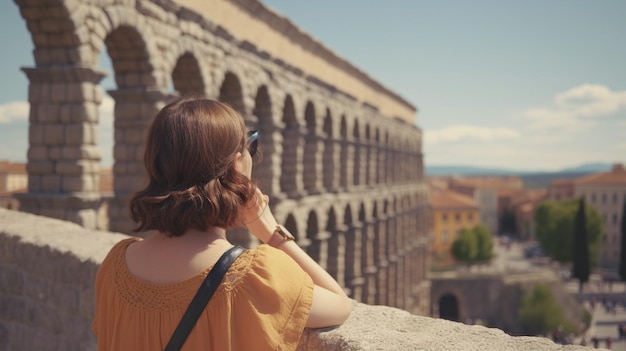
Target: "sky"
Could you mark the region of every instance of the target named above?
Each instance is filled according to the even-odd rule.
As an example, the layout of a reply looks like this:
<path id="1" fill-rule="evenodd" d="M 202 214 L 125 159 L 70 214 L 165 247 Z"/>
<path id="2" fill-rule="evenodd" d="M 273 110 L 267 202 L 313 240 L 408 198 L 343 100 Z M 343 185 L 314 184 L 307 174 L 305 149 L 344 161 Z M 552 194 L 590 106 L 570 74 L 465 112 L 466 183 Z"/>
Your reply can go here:
<path id="1" fill-rule="evenodd" d="M 626 1 L 523 0 L 446 0 L 442 1 L 402 0 L 375 1 L 371 0 L 316 1 L 264 0 L 264 4 L 281 14 L 336 53 L 417 107 L 416 123 L 424 132 L 423 147 L 426 166 L 445 165 L 466 165 L 530 171 L 553 171 L 582 164 L 626 162 Z M 4 48 L 0 63 L 0 160 L 26 161 L 28 127 L 27 80 L 19 67 L 33 67 L 32 40 L 16 5 L 10 0 L 0 2 L 0 47 Z M 102 106 L 99 143 L 102 149 L 104 166 L 112 163 L 112 100 L 106 99 Z M 108 78 L 101 83 L 104 89 L 114 89 L 114 83 Z M 106 70 L 108 58 L 103 52 L 101 63 Z"/>

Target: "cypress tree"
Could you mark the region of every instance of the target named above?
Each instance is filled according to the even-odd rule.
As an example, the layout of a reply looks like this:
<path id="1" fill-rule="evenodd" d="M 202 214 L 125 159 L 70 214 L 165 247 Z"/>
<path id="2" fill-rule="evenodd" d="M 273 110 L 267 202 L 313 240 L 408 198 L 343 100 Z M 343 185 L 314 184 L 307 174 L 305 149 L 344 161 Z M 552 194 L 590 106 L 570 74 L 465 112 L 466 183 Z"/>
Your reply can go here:
<path id="1" fill-rule="evenodd" d="M 621 251 L 620 256 L 619 273 L 622 280 L 626 282 L 626 197 L 624 201 L 621 220 Z"/>
<path id="2" fill-rule="evenodd" d="M 585 211 L 585 203 L 584 198 L 580 198 L 578 210 L 576 214 L 574 226 L 573 251 L 573 271 L 572 276 L 579 280 L 579 291 L 582 292 L 583 284 L 589 280 L 590 272 L 589 247 L 587 233 Z"/>

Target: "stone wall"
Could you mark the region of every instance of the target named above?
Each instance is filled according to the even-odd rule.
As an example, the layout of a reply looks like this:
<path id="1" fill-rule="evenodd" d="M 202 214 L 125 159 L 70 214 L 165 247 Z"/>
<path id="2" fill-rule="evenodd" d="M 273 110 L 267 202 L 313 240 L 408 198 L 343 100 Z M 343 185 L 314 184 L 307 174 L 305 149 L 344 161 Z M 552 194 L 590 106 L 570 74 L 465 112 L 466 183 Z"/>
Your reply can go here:
<path id="1" fill-rule="evenodd" d="M 513 271 L 493 273 L 448 272 L 430 274 L 431 286 L 431 316 L 444 317 L 462 322 L 469 321 L 475 322 L 480 321 L 484 325 L 500 328 L 513 335 L 519 335 L 524 332 L 520 322 L 518 310 L 523 294 L 538 285 L 544 285 L 550 288 L 563 311 L 566 318 L 575 325 L 581 325 L 584 321 L 585 309 L 574 295 L 566 291 L 562 283 L 551 268 L 535 268 L 527 271 Z M 441 305 L 446 302 L 446 297 L 456 308 L 456 318 L 451 318 L 440 313 L 440 309 L 447 307 Z M 447 312 L 451 311 L 448 306 Z"/>
<path id="2" fill-rule="evenodd" d="M 0 350 L 34 350 L 47 351 L 96 350 L 95 338 L 91 331 L 94 307 L 93 284 L 98 267 L 112 245 L 127 236 L 120 234 L 90 230 L 72 223 L 15 211 L 0 209 Z M 345 324 L 338 328 L 306 331 L 301 340 L 298 350 L 433 350 L 479 350 L 483 351 L 520 350 L 584 350 L 588 348 L 572 346 L 565 347 L 552 343 L 549 339 L 529 337 L 512 337 L 499 330 L 413 315 L 397 308 L 373 306 L 355 302 L 353 312 Z"/>

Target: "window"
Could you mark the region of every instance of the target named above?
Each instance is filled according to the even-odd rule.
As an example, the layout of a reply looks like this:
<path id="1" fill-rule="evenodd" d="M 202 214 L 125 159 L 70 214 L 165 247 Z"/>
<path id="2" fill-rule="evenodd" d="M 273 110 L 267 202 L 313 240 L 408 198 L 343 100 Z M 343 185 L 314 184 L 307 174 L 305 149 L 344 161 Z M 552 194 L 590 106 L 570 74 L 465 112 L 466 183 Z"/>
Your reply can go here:
<path id="1" fill-rule="evenodd" d="M 456 213 L 455 216 L 455 221 L 458 223 L 460 223 L 461 219 L 461 217 L 460 213 Z"/>
<path id="2" fill-rule="evenodd" d="M 447 213 L 444 213 L 442 216 L 442 220 L 445 224 L 446 223 L 448 218 Z"/>
<path id="3" fill-rule="evenodd" d="M 469 221 L 472 221 L 473 219 L 473 214 L 471 213 L 469 213 L 467 217 Z"/>
<path id="4" fill-rule="evenodd" d="M 447 243 L 449 238 L 448 237 L 448 230 L 443 230 L 442 233 L 442 243 Z"/>
<path id="5" fill-rule="evenodd" d="M 591 202 L 594 203 L 596 202 L 596 196 L 595 194 L 591 194 Z"/>
<path id="6" fill-rule="evenodd" d="M 618 197 L 617 193 L 614 193 L 613 196 L 613 204 L 617 204 L 618 198 Z"/>
<path id="7" fill-rule="evenodd" d="M 613 224 L 617 224 L 618 222 L 618 217 L 617 213 L 613 213 Z"/>
<path id="8" fill-rule="evenodd" d="M 601 197 L 602 204 L 606 204 L 606 203 L 607 197 L 606 199 L 606 194 L 603 193 Z"/>

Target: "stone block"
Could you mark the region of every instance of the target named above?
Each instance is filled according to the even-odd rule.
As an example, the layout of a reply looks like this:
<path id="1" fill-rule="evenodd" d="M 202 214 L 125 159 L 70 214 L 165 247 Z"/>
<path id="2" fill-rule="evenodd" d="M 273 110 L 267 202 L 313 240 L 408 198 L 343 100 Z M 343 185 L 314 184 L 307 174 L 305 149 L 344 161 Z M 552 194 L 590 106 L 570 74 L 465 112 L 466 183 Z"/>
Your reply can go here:
<path id="1" fill-rule="evenodd" d="M 67 102 L 67 84 L 60 82 L 56 83 L 53 83 L 51 89 L 51 101 L 60 103 L 63 102 Z M 54 51 L 58 51 L 60 49 L 58 49 Z"/>
<path id="2" fill-rule="evenodd" d="M 31 146 L 28 148 L 28 152 L 27 154 L 29 162 L 38 161 L 44 161 L 48 159 L 48 148 L 43 146 Z"/>
<path id="3" fill-rule="evenodd" d="M 71 124 L 66 124 L 65 129 L 65 145 L 72 145 L 95 144 L 95 136 L 96 132 L 94 124 L 90 123 L 73 123 Z"/>
<path id="4" fill-rule="evenodd" d="M 98 147 L 94 145 L 82 145 L 78 146 L 66 146 L 61 149 L 61 153 L 64 160 L 87 160 L 98 161 L 101 159 L 101 155 L 100 151 Z"/>
<path id="5" fill-rule="evenodd" d="M 97 191 L 97 185 L 95 181 L 94 176 L 90 175 L 83 175 L 77 176 L 65 175 L 61 177 L 61 191 L 65 193 L 70 192 L 90 192 Z"/>
<path id="6" fill-rule="evenodd" d="M 59 175 L 51 174 L 48 174 L 41 176 L 41 189 L 43 192 L 52 193 L 58 193 L 61 189 L 61 178 Z M 58 218 L 60 217 L 55 217 Z"/>
<path id="7" fill-rule="evenodd" d="M 128 151 L 128 147 L 117 142 L 115 143 L 113 150 L 113 154 L 116 161 L 117 162 L 127 161 L 129 158 Z"/>
<path id="8" fill-rule="evenodd" d="M 48 49 L 51 63 L 59 64 L 74 63 L 73 61 L 68 62 L 68 58 L 67 52 L 65 48 L 57 48 L 53 49 Z"/>
<path id="9" fill-rule="evenodd" d="M 46 159 L 47 160 L 36 161 L 31 159 L 27 165 L 27 169 L 30 175 L 31 174 L 48 174 L 53 172 L 54 170 L 54 162 L 50 161 Z"/>
<path id="10" fill-rule="evenodd" d="M 87 171 L 85 165 L 79 162 L 62 161 L 56 163 L 56 173 L 62 175 L 81 175 Z"/>
<path id="11" fill-rule="evenodd" d="M 65 133 L 65 129 L 63 125 L 59 124 L 47 124 L 44 128 L 44 143 L 48 145 L 60 145 L 64 144 Z"/>
<path id="12" fill-rule="evenodd" d="M 30 174 L 28 176 L 28 187 L 29 191 L 34 192 L 38 192 L 42 190 L 42 175 Z M 20 208 L 24 208 L 22 201 L 21 199 L 20 202 Z"/>
<path id="13" fill-rule="evenodd" d="M 48 156 L 49 160 L 51 160 L 56 161 L 61 159 L 62 157 L 61 150 L 63 149 L 59 146 L 55 146 L 53 147 L 48 147 Z"/>
<path id="14" fill-rule="evenodd" d="M 58 104 L 46 103 L 44 104 L 38 104 L 35 111 L 36 115 L 34 118 L 35 121 L 45 123 L 55 123 L 60 121 L 60 107 Z"/>

